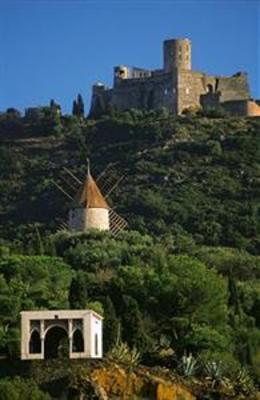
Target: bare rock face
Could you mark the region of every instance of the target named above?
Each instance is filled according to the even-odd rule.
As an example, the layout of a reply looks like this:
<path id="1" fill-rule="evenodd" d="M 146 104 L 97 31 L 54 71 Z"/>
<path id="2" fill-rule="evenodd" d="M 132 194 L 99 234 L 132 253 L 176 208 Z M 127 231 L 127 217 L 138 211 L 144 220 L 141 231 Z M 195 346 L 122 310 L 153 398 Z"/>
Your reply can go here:
<path id="1" fill-rule="evenodd" d="M 94 382 L 98 382 L 99 388 L 102 388 L 104 394 L 99 398 L 103 400 L 110 399 L 135 400 L 194 400 L 196 399 L 188 388 L 186 388 L 180 383 L 176 382 L 172 382 L 168 379 L 160 376 L 154 375 L 147 370 L 140 368 L 136 368 L 133 370 L 119 366 L 115 364 L 110 366 L 98 368 L 92 371 L 92 379 Z M 104 392 L 107 396 L 105 398 Z"/>

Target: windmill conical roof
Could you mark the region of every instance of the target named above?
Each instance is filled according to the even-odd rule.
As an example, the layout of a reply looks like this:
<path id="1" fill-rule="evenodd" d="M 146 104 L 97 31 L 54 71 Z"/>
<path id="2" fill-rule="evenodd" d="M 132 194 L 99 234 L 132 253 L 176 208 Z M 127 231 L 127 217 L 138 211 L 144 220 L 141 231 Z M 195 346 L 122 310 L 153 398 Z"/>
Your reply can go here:
<path id="1" fill-rule="evenodd" d="M 77 197 L 77 199 L 82 206 L 89 208 L 106 208 L 106 209 L 110 208 L 92 176 L 88 173 L 82 188 L 79 193 Z"/>

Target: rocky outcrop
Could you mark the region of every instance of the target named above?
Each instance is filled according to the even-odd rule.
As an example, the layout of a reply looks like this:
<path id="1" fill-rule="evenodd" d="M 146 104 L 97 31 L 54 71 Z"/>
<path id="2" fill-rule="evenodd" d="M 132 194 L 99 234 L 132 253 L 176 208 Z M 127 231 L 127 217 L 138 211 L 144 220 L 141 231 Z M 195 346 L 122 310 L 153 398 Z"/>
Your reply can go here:
<path id="1" fill-rule="evenodd" d="M 107 393 L 108 399 L 114 399 L 131 400 L 135 399 L 146 400 L 194 400 L 196 399 L 188 388 L 187 388 L 180 382 L 175 382 L 166 377 L 155 375 L 147 369 L 141 367 L 133 369 L 125 368 L 116 364 L 109 365 L 94 369 L 91 375 L 91 379 L 96 383 L 98 382 L 99 390 L 103 389 L 103 393 Z M 104 400 L 106 400 L 106 397 L 100 397 Z"/>

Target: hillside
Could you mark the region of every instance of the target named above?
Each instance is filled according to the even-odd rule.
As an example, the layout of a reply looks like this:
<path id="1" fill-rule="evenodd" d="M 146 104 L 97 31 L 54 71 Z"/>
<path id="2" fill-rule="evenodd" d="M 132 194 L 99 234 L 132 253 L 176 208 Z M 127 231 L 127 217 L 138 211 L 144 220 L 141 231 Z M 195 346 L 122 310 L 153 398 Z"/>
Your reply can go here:
<path id="1" fill-rule="evenodd" d="M 156 382 L 169 373 L 171 386 L 176 376 L 195 399 L 254 399 L 260 377 L 260 211 L 259 192 L 260 120 L 249 118 L 221 118 L 216 115 L 200 116 L 187 115 L 175 118 L 163 111 L 143 113 L 135 110 L 124 113 L 112 113 L 96 120 L 53 115 L 47 112 L 40 119 L 31 121 L 16 115 L 4 114 L 0 116 L 0 181 L 1 197 L 0 220 L 1 254 L 0 261 L 0 353 L 6 360 L 17 359 L 19 342 L 19 313 L 21 309 L 91 307 L 104 314 L 104 349 L 108 360 L 124 365 L 132 366 L 129 377 L 140 362 L 148 372 L 153 367 L 159 368 Z M 110 177 L 123 178 L 119 185 L 108 197 L 109 205 L 128 221 L 129 228 L 115 239 L 108 233 L 91 232 L 79 234 L 60 230 L 61 223 L 66 221 L 71 202 L 54 186 L 53 180 L 72 194 L 76 194 L 64 166 L 82 180 L 85 174 L 87 156 L 91 161 L 91 172 L 96 178 L 107 168 L 104 181 Z M 38 375 L 27 374 L 42 390 L 51 392 L 51 382 L 41 377 L 41 371 L 35 367 Z M 65 381 L 71 383 L 74 378 L 88 400 L 86 384 L 72 374 Z M 9 369 L 0 363 L 0 376 L 13 376 L 22 371 Z M 108 389 L 110 384 L 108 371 L 103 379 Z M 0 386 L 8 387 L 8 381 L 1 379 Z"/>
<path id="2" fill-rule="evenodd" d="M 62 167 L 67 167 L 78 176 L 83 176 L 86 168 L 85 160 L 88 155 L 91 160 L 92 174 L 97 177 L 110 163 L 115 163 L 115 169 L 119 177 L 124 175 L 124 179 L 109 201 L 130 223 L 130 228 L 146 233 L 158 235 L 165 234 L 181 229 L 192 235 L 196 242 L 201 244 L 230 246 L 245 249 L 254 254 L 259 254 L 259 120 L 237 118 L 233 119 L 183 118 L 173 118 L 159 114 L 142 115 L 136 112 L 104 118 L 96 121 L 78 121 L 71 116 L 49 122 L 44 120 L 29 124 L 20 122 L 20 131 L 0 123 L 1 151 L 0 165 L 2 173 L 0 184 L 2 197 L 1 208 L 1 236 L 8 239 L 14 227 L 16 239 L 24 236 L 24 232 L 30 231 L 29 225 L 37 223 L 40 229 L 56 230 L 60 220 L 66 220 L 69 203 L 53 184 L 52 178 L 68 191 L 62 177 L 68 178 Z"/>

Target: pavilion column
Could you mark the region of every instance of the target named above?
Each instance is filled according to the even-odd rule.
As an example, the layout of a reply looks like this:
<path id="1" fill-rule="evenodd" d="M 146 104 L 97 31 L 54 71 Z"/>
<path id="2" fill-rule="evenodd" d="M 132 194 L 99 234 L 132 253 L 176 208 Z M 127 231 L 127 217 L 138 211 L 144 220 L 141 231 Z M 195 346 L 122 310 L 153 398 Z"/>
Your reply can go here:
<path id="1" fill-rule="evenodd" d="M 40 320 L 40 330 L 41 346 L 41 359 L 44 359 L 45 347 L 45 343 L 44 326 L 44 320 Z"/>
<path id="2" fill-rule="evenodd" d="M 69 358 L 71 358 L 71 355 L 73 351 L 73 332 L 72 332 L 73 330 L 72 319 L 69 319 L 68 322 L 68 330 L 69 346 Z"/>

